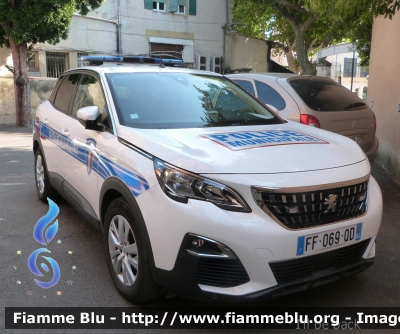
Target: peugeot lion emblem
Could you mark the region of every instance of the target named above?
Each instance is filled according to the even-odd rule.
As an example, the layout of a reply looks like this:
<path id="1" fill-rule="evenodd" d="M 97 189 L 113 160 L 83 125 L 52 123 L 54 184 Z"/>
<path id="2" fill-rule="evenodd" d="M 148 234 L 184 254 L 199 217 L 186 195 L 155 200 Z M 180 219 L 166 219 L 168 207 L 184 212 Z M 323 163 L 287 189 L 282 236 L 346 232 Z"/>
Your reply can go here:
<path id="1" fill-rule="evenodd" d="M 327 197 L 329 198 L 325 198 L 325 202 L 324 205 L 328 205 L 328 207 L 324 213 L 328 213 L 331 209 L 331 212 L 335 212 L 336 210 L 337 196 L 333 194 L 331 194 Z"/>

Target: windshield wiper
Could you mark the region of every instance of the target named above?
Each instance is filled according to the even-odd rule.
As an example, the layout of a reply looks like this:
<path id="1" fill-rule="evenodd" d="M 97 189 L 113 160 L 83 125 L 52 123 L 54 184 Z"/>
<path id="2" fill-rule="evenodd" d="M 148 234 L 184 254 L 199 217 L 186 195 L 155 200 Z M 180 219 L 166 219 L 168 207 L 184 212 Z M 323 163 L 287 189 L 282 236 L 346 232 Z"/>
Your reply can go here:
<path id="1" fill-rule="evenodd" d="M 367 104 L 363 102 L 357 102 L 355 103 L 349 104 L 348 106 L 343 109 L 345 110 L 350 109 L 356 107 L 364 106 Z"/>

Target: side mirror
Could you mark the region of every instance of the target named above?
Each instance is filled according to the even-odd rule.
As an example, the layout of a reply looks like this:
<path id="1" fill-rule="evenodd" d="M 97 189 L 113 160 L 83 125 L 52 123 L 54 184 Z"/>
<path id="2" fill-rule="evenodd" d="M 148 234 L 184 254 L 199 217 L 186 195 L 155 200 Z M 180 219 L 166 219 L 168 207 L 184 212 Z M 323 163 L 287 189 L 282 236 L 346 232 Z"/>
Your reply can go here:
<path id="1" fill-rule="evenodd" d="M 92 130 L 101 131 L 105 131 L 105 126 L 102 124 L 98 123 L 99 109 L 97 106 L 87 106 L 89 107 L 80 108 L 77 112 L 77 116 L 81 124 L 85 126 L 85 129 Z"/>
<path id="2" fill-rule="evenodd" d="M 267 107 L 274 112 L 274 113 L 279 114 L 279 110 L 275 107 L 269 104 L 266 104 Z"/>
<path id="3" fill-rule="evenodd" d="M 85 122 L 88 121 L 96 121 L 99 115 L 99 108 L 96 106 L 87 106 L 89 107 L 80 108 L 77 112 L 77 117 L 81 120 Z"/>

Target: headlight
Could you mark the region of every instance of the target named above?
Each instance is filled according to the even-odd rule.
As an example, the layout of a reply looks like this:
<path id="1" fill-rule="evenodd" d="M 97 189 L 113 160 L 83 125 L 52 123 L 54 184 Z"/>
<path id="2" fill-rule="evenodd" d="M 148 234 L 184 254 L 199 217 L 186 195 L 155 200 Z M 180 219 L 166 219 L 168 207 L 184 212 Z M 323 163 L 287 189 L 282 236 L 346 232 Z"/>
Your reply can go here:
<path id="1" fill-rule="evenodd" d="M 187 203 L 189 198 L 200 200 L 208 201 L 225 210 L 244 212 L 251 212 L 250 208 L 240 195 L 233 190 L 222 184 L 211 180 L 206 179 L 198 175 L 188 172 L 166 163 L 154 157 L 154 167 L 160 186 L 167 196 L 179 202 Z"/>

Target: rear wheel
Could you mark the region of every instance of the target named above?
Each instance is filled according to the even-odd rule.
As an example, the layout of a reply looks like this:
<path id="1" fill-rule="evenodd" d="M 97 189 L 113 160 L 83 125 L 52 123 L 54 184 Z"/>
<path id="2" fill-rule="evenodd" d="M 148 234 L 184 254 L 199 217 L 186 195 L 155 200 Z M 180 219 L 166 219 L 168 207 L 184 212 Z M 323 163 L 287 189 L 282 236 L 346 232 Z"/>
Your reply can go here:
<path id="1" fill-rule="evenodd" d="M 37 148 L 35 152 L 35 176 L 37 192 L 39 199 L 47 204 L 47 197 L 53 200 L 57 200 L 59 196 L 55 189 L 51 185 L 49 181 L 48 173 L 43 154 L 40 148 Z"/>
<path id="2" fill-rule="evenodd" d="M 143 303 L 158 298 L 161 294 L 161 290 L 152 279 L 149 261 L 147 254 L 152 250 L 147 249 L 141 229 L 128 203 L 122 198 L 118 198 L 111 203 L 107 211 L 105 218 L 105 226 L 104 241 L 106 252 L 106 261 L 113 281 L 120 293 L 133 302 L 138 303 Z"/>

